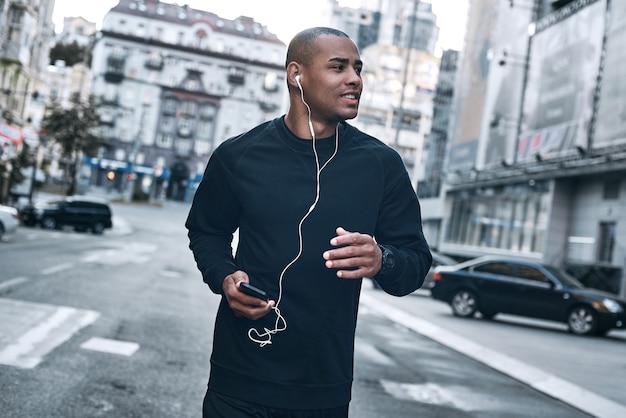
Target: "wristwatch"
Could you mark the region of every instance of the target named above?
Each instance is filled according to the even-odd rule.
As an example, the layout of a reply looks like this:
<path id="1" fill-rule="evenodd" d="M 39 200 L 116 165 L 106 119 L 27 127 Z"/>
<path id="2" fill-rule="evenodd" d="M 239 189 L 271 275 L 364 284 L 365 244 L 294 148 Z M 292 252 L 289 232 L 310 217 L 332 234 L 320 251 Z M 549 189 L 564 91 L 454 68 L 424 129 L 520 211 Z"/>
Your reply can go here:
<path id="1" fill-rule="evenodd" d="M 381 270 L 376 275 L 384 275 L 393 269 L 395 265 L 395 256 L 393 252 L 388 248 L 383 245 L 379 244 L 378 245 L 381 250 L 382 254 Z"/>

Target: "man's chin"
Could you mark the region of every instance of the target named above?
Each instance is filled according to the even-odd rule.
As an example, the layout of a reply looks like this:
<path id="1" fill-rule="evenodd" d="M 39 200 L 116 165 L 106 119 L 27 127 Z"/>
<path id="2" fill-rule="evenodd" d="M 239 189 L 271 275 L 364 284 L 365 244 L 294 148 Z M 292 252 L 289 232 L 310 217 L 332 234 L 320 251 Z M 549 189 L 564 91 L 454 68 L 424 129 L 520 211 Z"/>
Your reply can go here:
<path id="1" fill-rule="evenodd" d="M 353 112 L 345 112 L 347 113 L 343 115 L 343 120 L 350 120 L 356 118 L 357 114 L 358 116 L 358 111 L 356 110 Z"/>

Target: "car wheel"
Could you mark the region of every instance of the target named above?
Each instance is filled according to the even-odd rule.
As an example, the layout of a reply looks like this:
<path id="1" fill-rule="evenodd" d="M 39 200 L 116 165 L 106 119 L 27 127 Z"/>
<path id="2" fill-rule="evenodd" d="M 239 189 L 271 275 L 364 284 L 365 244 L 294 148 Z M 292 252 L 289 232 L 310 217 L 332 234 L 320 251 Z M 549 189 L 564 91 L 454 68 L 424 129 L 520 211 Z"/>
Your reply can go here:
<path id="1" fill-rule="evenodd" d="M 45 229 L 55 229 L 57 228 L 57 224 L 56 220 L 53 217 L 47 216 L 41 220 L 41 226 Z"/>
<path id="2" fill-rule="evenodd" d="M 570 311 L 568 315 L 568 325 L 569 331 L 577 335 L 594 335 L 597 333 L 598 323 L 596 314 L 590 307 L 584 306 L 577 306 Z"/>
<path id="3" fill-rule="evenodd" d="M 472 292 L 468 290 L 459 290 L 453 297 L 451 301 L 451 305 L 454 316 L 462 317 L 466 318 L 473 317 L 477 310 L 478 306 L 478 301 L 476 295 Z"/>
<path id="4" fill-rule="evenodd" d="M 93 234 L 100 235 L 104 232 L 104 224 L 100 222 L 97 222 L 93 224 L 91 229 Z"/>
<path id="5" fill-rule="evenodd" d="M 4 227 L 2 223 L 0 223 L 0 241 L 3 238 L 5 231 Z"/>

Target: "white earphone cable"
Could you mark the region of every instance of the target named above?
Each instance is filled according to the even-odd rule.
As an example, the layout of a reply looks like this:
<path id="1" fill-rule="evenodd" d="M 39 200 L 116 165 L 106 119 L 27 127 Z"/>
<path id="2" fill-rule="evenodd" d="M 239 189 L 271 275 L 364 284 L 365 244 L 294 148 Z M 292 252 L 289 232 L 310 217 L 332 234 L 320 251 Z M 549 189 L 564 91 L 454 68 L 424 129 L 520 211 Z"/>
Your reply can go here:
<path id="1" fill-rule="evenodd" d="M 312 139 L 312 146 L 315 159 L 316 169 L 316 193 L 314 201 L 306 213 L 301 219 L 298 225 L 299 250 L 296 256 L 283 269 L 279 277 L 279 296 L 273 309 L 277 317 L 273 329 L 264 328 L 262 333 L 255 328 L 250 328 L 248 332 L 248 336 L 253 342 L 258 343 L 260 347 L 264 347 L 265 345 L 272 344 L 272 336 L 277 333 L 283 331 L 287 328 L 287 324 L 279 309 L 283 294 L 283 283 L 284 275 L 291 266 L 296 263 L 302 254 L 303 250 L 303 242 L 302 225 L 315 208 L 320 198 L 320 179 L 321 173 L 324 169 L 336 155 L 338 151 L 339 139 L 339 123 L 336 127 L 335 138 L 335 148 L 333 153 L 325 163 L 320 167 L 319 157 L 316 146 L 316 138 L 311 117 L 311 109 L 304 99 L 303 90 L 298 79 L 297 83 L 300 89 L 301 95 L 301 99 L 308 111 L 308 123 Z"/>

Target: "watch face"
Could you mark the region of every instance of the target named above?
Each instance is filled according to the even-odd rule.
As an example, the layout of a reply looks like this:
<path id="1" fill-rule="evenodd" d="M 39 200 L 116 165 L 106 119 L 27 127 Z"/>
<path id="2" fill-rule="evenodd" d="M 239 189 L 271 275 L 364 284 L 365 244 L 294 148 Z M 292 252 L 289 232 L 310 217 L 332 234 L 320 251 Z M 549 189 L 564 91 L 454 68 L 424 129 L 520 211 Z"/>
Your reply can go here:
<path id="1" fill-rule="evenodd" d="M 385 263 L 387 268 L 393 268 L 395 264 L 395 258 L 393 253 L 389 250 L 386 251 Z"/>
<path id="2" fill-rule="evenodd" d="M 382 270 L 388 270 L 394 267 L 395 263 L 395 258 L 393 253 L 387 248 L 383 246 L 380 246 L 380 247 L 382 251 Z"/>

